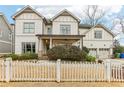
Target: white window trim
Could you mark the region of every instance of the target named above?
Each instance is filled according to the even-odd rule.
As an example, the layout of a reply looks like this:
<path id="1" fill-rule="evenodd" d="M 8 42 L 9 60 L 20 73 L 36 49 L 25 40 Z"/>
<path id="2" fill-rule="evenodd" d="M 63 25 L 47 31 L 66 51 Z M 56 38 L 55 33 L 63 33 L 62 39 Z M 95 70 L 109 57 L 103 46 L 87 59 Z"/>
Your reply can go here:
<path id="1" fill-rule="evenodd" d="M 23 34 L 34 34 L 35 32 L 35 22 L 25 22 L 23 23 Z M 25 25 L 24 24 L 26 24 L 27 23 L 33 23 L 34 25 L 34 32 L 25 32 L 24 30 L 25 28 L 24 27 Z"/>
<path id="2" fill-rule="evenodd" d="M 60 24 L 60 34 L 65 35 L 70 35 L 71 33 L 71 25 L 69 24 Z M 61 28 L 61 26 L 65 27 L 63 26 L 69 26 L 70 28 L 70 29 L 69 33 L 62 33 Z M 67 31 L 66 30 L 66 32 L 67 32 Z"/>
<path id="3" fill-rule="evenodd" d="M 36 43 L 35 42 L 22 42 L 21 44 L 22 46 L 22 53 L 26 53 L 27 48 L 26 47 L 25 45 L 28 43 L 29 44 L 31 44 L 31 51 L 33 54 L 33 46 L 32 48 L 33 43 L 34 43 L 35 47 L 35 54 L 36 52 Z M 23 43 L 25 47 L 23 52 L 23 49 Z"/>

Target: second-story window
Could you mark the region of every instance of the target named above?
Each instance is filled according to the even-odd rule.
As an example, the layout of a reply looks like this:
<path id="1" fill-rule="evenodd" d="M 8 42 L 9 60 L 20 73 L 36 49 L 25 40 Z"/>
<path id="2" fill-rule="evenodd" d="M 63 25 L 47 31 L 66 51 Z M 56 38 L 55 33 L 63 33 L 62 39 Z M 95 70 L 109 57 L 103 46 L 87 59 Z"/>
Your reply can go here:
<path id="1" fill-rule="evenodd" d="M 47 30 L 47 34 L 51 35 L 52 33 L 52 31 L 50 27 L 48 27 Z"/>
<path id="2" fill-rule="evenodd" d="M 63 35 L 70 35 L 71 33 L 71 26 L 69 25 L 60 25 L 60 33 Z"/>
<path id="3" fill-rule="evenodd" d="M 102 39 L 102 31 L 95 31 L 94 34 L 94 38 L 97 39 Z"/>
<path id="4" fill-rule="evenodd" d="M 24 25 L 24 31 L 22 32 L 27 33 L 34 33 L 35 31 L 35 23 L 33 22 L 25 22 Z"/>

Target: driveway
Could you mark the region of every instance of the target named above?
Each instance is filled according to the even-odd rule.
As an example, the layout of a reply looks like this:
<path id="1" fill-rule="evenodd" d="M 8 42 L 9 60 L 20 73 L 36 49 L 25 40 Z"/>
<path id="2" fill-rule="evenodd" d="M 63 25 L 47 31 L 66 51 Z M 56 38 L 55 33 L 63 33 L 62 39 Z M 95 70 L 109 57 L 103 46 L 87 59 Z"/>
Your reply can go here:
<path id="1" fill-rule="evenodd" d="M 109 59 L 111 63 L 118 64 L 124 64 L 124 59 Z"/>

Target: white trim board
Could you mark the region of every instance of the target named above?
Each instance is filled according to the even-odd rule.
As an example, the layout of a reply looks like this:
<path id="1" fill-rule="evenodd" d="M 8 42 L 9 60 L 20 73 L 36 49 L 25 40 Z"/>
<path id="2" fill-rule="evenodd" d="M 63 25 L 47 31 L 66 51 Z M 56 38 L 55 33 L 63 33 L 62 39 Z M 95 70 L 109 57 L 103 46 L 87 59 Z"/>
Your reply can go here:
<path id="1" fill-rule="evenodd" d="M 7 41 L 0 40 L 0 42 L 9 44 L 13 44 L 11 42 L 7 42 Z"/>

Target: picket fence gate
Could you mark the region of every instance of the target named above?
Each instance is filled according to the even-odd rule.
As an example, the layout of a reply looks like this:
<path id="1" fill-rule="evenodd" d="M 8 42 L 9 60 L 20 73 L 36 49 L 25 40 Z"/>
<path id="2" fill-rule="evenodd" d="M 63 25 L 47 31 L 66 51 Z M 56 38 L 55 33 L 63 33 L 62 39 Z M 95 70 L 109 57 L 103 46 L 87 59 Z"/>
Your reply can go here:
<path id="1" fill-rule="evenodd" d="M 11 81 L 55 81 L 59 82 L 70 81 L 88 81 L 86 82 L 93 81 L 109 81 L 107 82 L 114 81 L 124 81 L 124 66 L 121 64 L 115 64 L 108 61 L 110 60 L 106 60 L 106 62 L 100 64 L 98 63 L 94 63 L 84 62 L 86 63 L 81 62 L 61 61 L 60 59 L 56 61 L 35 61 L 37 60 L 31 61 L 12 61 L 12 59 L 11 58 L 7 58 L 7 59 L 0 62 L 0 81 L 10 82 Z"/>

